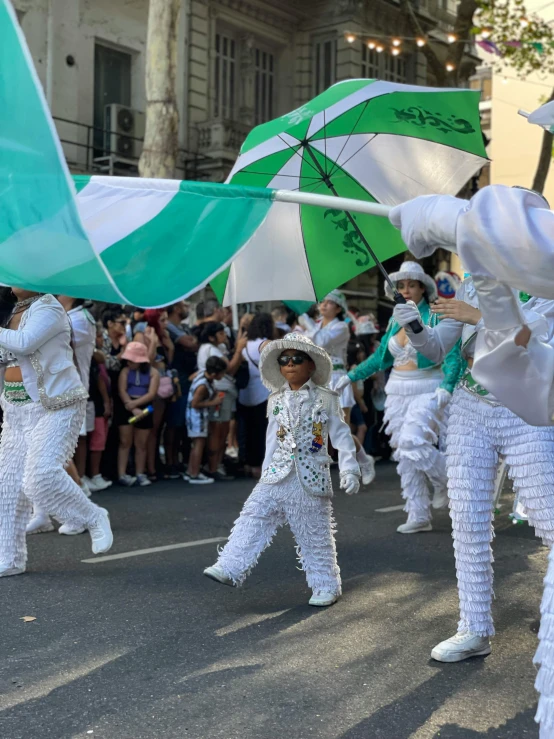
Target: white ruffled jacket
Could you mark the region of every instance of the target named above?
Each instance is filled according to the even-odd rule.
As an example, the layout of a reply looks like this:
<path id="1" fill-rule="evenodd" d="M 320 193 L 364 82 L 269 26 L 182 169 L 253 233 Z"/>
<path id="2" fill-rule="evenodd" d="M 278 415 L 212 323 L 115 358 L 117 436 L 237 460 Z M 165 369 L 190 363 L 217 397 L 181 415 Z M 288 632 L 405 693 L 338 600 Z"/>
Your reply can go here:
<path id="1" fill-rule="evenodd" d="M 24 314 L 17 330 L 0 328 L 0 347 L 15 355 L 20 366 L 26 391 L 33 401 L 40 402 L 46 410 L 56 410 L 70 405 L 77 400 L 88 398 L 88 392 L 83 386 L 74 362 L 71 344 L 71 330 L 69 320 L 63 307 L 52 295 L 46 294 L 31 304 Z M 5 364 L 0 366 L 0 389 L 4 386 Z"/>
<path id="2" fill-rule="evenodd" d="M 302 487 L 313 496 L 330 497 L 332 493 L 330 466 L 327 443 L 329 438 L 339 455 L 339 466 L 341 477 L 346 474 L 361 475 L 356 458 L 356 451 L 350 428 L 345 422 L 338 394 L 327 388 L 317 386 L 310 380 L 300 391 L 294 392 L 287 386 L 280 391 L 271 395 L 268 401 L 268 425 L 266 441 L 266 449 L 261 482 L 271 484 L 283 481 L 294 467 Z M 298 425 L 291 432 L 290 425 L 291 418 L 296 420 L 299 409 L 301 411 Z M 281 428 L 285 434 L 281 439 L 277 435 Z"/>

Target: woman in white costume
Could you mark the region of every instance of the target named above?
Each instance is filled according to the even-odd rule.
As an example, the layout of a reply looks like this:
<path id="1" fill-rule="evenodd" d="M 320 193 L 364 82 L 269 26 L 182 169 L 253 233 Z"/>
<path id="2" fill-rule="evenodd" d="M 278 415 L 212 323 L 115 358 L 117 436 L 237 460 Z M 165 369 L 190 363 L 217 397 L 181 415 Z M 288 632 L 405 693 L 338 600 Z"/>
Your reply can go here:
<path id="1" fill-rule="evenodd" d="M 554 425 L 554 348 L 548 334 L 548 321 L 543 317 L 554 298 L 554 215 L 541 195 L 517 188 L 493 186 L 482 189 L 470 202 L 442 196 L 419 198 L 394 208 L 390 219 L 399 228 L 410 250 L 419 255 L 430 254 L 439 246 L 458 253 L 474 274 L 484 325 L 477 338 L 473 374 L 512 410 L 530 423 L 545 426 Z M 534 661 L 540 666 L 535 685 L 540 694 L 536 719 L 540 724 L 540 739 L 554 739 L 554 554 L 551 548 L 541 607 L 540 643 Z M 518 303 L 513 287 L 535 296 L 523 305 Z M 546 489 L 552 490 L 552 477 Z"/>
<path id="2" fill-rule="evenodd" d="M 387 395 L 384 419 L 394 453 L 393 457 L 398 463 L 397 471 L 401 478 L 402 494 L 406 501 L 407 522 L 398 527 L 397 532 L 407 534 L 432 530 L 431 507 L 440 508 L 447 505 L 446 484 L 446 470 L 444 454 L 436 447 L 440 435 L 445 433 L 444 412 L 461 372 L 462 363 L 458 346 L 437 362 L 428 360 L 413 349 L 403 329 L 395 320 L 391 321 L 377 351 L 348 374 L 339 385 L 365 379 L 380 371 L 393 368 L 385 389 Z M 401 269 L 389 276 L 397 290 L 408 300 L 412 300 L 418 305 L 425 323 L 432 320 L 430 304 L 437 296 L 436 284 L 418 263 L 407 261 L 402 264 Z M 434 497 L 431 503 L 429 482 L 434 490 Z M 386 294 L 392 299 L 390 287 L 385 285 Z"/>
<path id="3" fill-rule="evenodd" d="M 348 325 L 344 320 L 348 308 L 346 299 L 343 293 L 338 290 L 332 290 L 319 305 L 320 319 L 315 321 L 306 314 L 299 316 L 299 322 L 304 330 L 304 335 L 308 337 L 317 345 L 325 349 L 331 357 L 333 368 L 330 384 L 331 389 L 339 393 L 341 406 L 344 413 L 346 422 L 350 423 L 351 408 L 356 404 L 351 384 L 339 386 L 347 375 L 347 349 L 350 338 L 350 333 Z M 356 456 L 362 475 L 362 485 L 368 485 L 375 479 L 375 465 L 373 457 L 367 454 L 357 438 L 353 436 L 357 452 Z"/>
<path id="4" fill-rule="evenodd" d="M 27 555 L 26 544 L 26 528 L 33 504 L 62 520 L 80 521 L 90 531 L 93 554 L 108 551 L 113 540 L 107 511 L 93 504 L 65 471 L 64 466 L 73 455 L 84 416 L 88 391 L 83 387 L 73 360 L 69 321 L 61 304 L 51 295 L 44 295 L 12 288 L 17 299 L 5 328 L 0 328 L 0 376 L 3 384 L 1 402 L 3 413 L 3 425 L 0 443 L 0 577 L 20 574 L 25 571 Z"/>

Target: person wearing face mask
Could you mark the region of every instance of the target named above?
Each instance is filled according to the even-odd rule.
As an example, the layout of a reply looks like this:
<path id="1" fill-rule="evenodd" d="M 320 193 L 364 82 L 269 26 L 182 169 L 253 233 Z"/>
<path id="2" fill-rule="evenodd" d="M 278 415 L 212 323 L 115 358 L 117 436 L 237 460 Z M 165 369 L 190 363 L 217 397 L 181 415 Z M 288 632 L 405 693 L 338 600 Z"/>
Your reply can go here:
<path id="1" fill-rule="evenodd" d="M 331 356 L 333 367 L 330 384 L 331 388 L 339 393 L 341 406 L 347 424 L 349 424 L 351 411 L 355 404 L 354 394 L 350 382 L 340 384 L 347 376 L 347 351 L 350 338 L 350 332 L 345 319 L 348 309 L 347 302 L 344 294 L 338 290 L 333 290 L 319 305 L 320 319 L 314 320 L 306 313 L 300 316 L 298 320 L 304 331 L 304 335 L 311 339 L 315 344 L 325 349 Z M 373 457 L 367 454 L 357 438 L 353 437 L 356 448 L 356 457 L 362 473 L 362 485 L 368 485 L 375 479 L 375 465 Z"/>
<path id="2" fill-rule="evenodd" d="M 364 380 L 378 372 L 393 368 L 385 389 L 387 395 L 384 419 L 391 446 L 394 450 L 393 459 L 398 462 L 397 470 L 401 479 L 402 495 L 406 501 L 407 522 L 397 528 L 398 533 L 409 534 L 432 530 L 431 508 L 443 508 L 448 504 L 445 456 L 437 447 L 439 437 L 445 434 L 444 412 L 462 370 L 462 360 L 458 344 L 438 361 L 431 361 L 413 348 L 403 327 L 393 317 L 378 349 L 368 358 L 341 380 L 340 387 L 359 380 Z M 425 273 L 420 264 L 406 260 L 399 271 L 389 276 L 400 294 L 417 305 L 426 324 L 434 321 L 429 305 L 438 297 L 434 280 Z M 385 285 L 387 297 L 394 298 L 389 286 Z M 432 501 L 429 490 L 429 482 L 435 492 Z"/>

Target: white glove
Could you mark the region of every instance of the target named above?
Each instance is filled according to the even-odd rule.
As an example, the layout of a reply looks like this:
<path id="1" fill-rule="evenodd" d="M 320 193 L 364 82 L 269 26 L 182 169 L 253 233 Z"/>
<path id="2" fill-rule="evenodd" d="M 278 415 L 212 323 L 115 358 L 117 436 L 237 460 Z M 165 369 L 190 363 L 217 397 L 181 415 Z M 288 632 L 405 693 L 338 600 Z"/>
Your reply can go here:
<path id="1" fill-rule="evenodd" d="M 360 486 L 360 481 L 358 476 L 352 473 L 346 473 L 343 475 L 341 475 L 340 489 L 344 490 L 347 495 L 352 495 L 358 493 Z"/>
<path id="2" fill-rule="evenodd" d="M 468 201 L 445 195 L 424 195 L 394 207 L 389 214 L 389 219 L 394 226 L 401 230 L 402 237 L 408 249 L 418 258 L 430 256 L 438 248 L 443 248 L 456 253 L 456 227 L 458 215 L 468 205 Z"/>
<path id="3" fill-rule="evenodd" d="M 351 381 L 347 374 L 346 374 L 340 378 L 335 387 L 335 392 L 340 392 L 351 384 Z"/>
<path id="4" fill-rule="evenodd" d="M 440 387 L 435 390 L 434 396 L 437 406 L 437 410 L 441 411 L 447 406 L 451 399 L 452 395 L 449 391 L 444 388 Z"/>
<path id="5" fill-rule="evenodd" d="M 405 304 L 396 304 L 393 311 L 393 317 L 398 323 L 402 327 L 409 325 L 411 322 L 416 321 L 421 325 L 423 325 L 419 311 L 416 305 L 413 301 L 409 301 Z"/>

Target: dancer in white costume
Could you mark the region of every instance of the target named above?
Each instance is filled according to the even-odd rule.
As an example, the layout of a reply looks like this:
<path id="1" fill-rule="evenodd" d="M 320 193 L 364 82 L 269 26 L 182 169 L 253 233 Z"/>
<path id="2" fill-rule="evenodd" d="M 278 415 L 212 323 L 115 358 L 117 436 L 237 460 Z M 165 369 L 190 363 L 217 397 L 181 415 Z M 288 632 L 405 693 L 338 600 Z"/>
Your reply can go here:
<path id="1" fill-rule="evenodd" d="M 90 367 L 96 339 L 96 323 L 90 314 L 83 305 L 84 300 L 79 300 L 66 296 L 58 296 L 58 300 L 67 312 L 71 328 L 71 337 L 77 369 L 84 388 L 89 389 Z M 89 498 L 90 492 L 87 484 L 83 484 L 84 466 L 86 458 L 86 442 L 87 434 L 91 429 L 86 428 L 90 410 L 91 401 L 87 401 L 87 411 L 79 435 L 75 456 L 84 455 L 83 464 L 78 466 L 72 461 L 70 463 L 72 470 L 68 468 L 72 478 L 77 482 L 81 481 L 80 486 Z M 47 533 L 53 531 L 54 527 L 47 512 L 34 505 L 32 518 L 27 526 L 27 534 Z M 58 529 L 58 533 L 71 535 L 83 533 L 86 529 L 79 523 L 74 525 L 66 521 Z"/>
<path id="2" fill-rule="evenodd" d="M 301 315 L 298 320 L 304 330 L 304 335 L 308 336 L 315 344 L 324 348 L 330 354 L 333 367 L 330 384 L 331 389 L 335 390 L 339 393 L 341 407 L 344 413 L 346 422 L 350 423 L 351 408 L 356 404 L 351 383 L 340 385 L 347 373 L 347 350 L 350 337 L 350 330 L 344 319 L 348 310 L 347 302 L 343 293 L 338 290 L 334 290 L 325 297 L 319 307 L 321 318 L 316 322 L 306 314 Z M 357 438 L 353 437 L 357 452 L 356 457 L 362 473 L 362 485 L 368 485 L 375 479 L 375 463 L 373 457 L 367 454 Z"/>
<path id="3" fill-rule="evenodd" d="M 377 351 L 348 374 L 341 384 L 366 379 L 377 372 L 393 367 L 386 387 L 385 422 L 394 452 L 394 458 L 398 463 L 397 471 L 401 478 L 402 494 L 406 501 L 407 522 L 398 527 L 398 532 L 408 534 L 432 530 L 431 507 L 440 508 L 447 505 L 445 457 L 436 446 L 440 435 L 445 433 L 444 412 L 461 373 L 462 363 L 459 347 L 455 346 L 449 354 L 438 361 L 430 361 L 416 352 L 410 344 L 401 325 L 392 319 Z M 437 298 L 436 284 L 418 263 L 408 261 L 403 263 L 399 271 L 390 275 L 392 282 L 405 299 L 415 299 L 425 322 L 432 320 L 429 303 Z M 435 491 L 431 502 L 429 482 Z M 392 298 L 391 289 L 386 286 L 388 296 Z"/>
<path id="4" fill-rule="evenodd" d="M 330 606 L 341 594 L 340 570 L 337 564 L 331 498 L 332 490 L 327 443 L 329 437 L 339 453 L 341 487 L 348 495 L 358 492 L 360 472 L 355 456 L 355 448 L 349 426 L 344 421 L 337 393 L 328 388 L 333 364 L 327 352 L 302 335 L 291 333 L 280 340 L 267 343 L 261 353 L 260 370 L 263 383 L 272 391 L 268 403 L 269 423 L 267 433 L 266 452 L 261 479 L 248 499 L 216 564 L 206 569 L 203 574 L 221 583 L 240 585 L 255 565 L 261 553 L 269 544 L 279 526 L 288 523 L 295 537 L 300 560 L 313 594 L 309 602 L 312 606 Z"/>
<path id="5" fill-rule="evenodd" d="M 20 574 L 25 571 L 27 555 L 25 530 L 33 504 L 62 520 L 80 520 L 89 529 L 94 554 L 110 549 L 113 540 L 107 512 L 90 502 L 63 467 L 73 454 L 83 420 L 88 392 L 82 385 L 73 361 L 69 321 L 63 308 L 53 296 L 12 289 L 18 299 L 6 328 L 0 328 L 0 370 L 3 387 L 1 401 L 4 416 L 0 446 L 0 577 Z"/>
<path id="6" fill-rule="evenodd" d="M 440 362 L 453 345 L 462 339 L 462 352 L 469 365 L 455 392 L 450 410 L 447 440 L 448 491 L 452 523 L 460 606 L 460 619 L 457 635 L 435 646 L 431 656 L 439 661 L 452 662 L 490 652 L 490 636 L 495 635 L 491 611 L 493 574 L 491 549 L 494 488 L 500 454 L 504 457 L 516 492 L 539 536 L 550 546 L 554 540 L 554 429 L 530 426 L 500 403 L 497 398 L 476 382 L 471 373 L 475 341 L 482 326 L 477 294 L 469 277 L 457 292 L 457 301 L 447 303 L 448 315 L 462 318 L 446 317 L 434 328 L 424 326 L 421 333 L 413 334 L 408 325 L 415 320 L 423 323 L 414 303 L 395 306 L 394 317 L 403 326 L 413 346 L 432 361 Z M 542 310 L 550 341 L 554 342 L 554 301 L 542 301 Z M 458 301 L 471 305 L 471 310 L 462 311 Z"/>
<path id="7" fill-rule="evenodd" d="M 544 331 L 544 322 L 536 321 L 530 309 L 541 304 L 537 299 L 530 299 L 526 312 L 519 307 L 512 288 L 547 299 L 554 299 L 554 215 L 540 195 L 519 189 L 491 186 L 482 190 L 469 202 L 438 196 L 419 198 L 397 207 L 391 214 L 391 220 L 401 231 L 409 249 L 419 255 L 430 254 L 439 246 L 458 253 L 471 269 L 476 279 L 484 325 L 477 342 L 473 373 L 513 410 L 532 424 L 549 425 L 554 424 L 554 351 Z M 554 552 L 551 548 L 541 607 L 540 643 L 534 661 L 540 666 L 535 685 L 540 694 L 536 719 L 540 724 L 540 739 L 554 739 Z M 537 112 L 554 109 L 551 102 Z M 554 124 L 554 114 L 548 122 Z"/>

